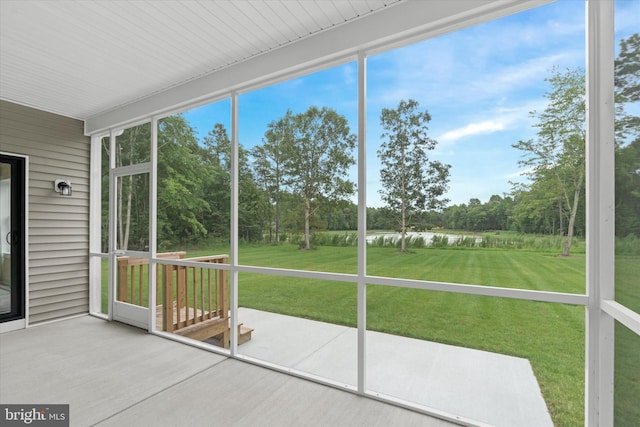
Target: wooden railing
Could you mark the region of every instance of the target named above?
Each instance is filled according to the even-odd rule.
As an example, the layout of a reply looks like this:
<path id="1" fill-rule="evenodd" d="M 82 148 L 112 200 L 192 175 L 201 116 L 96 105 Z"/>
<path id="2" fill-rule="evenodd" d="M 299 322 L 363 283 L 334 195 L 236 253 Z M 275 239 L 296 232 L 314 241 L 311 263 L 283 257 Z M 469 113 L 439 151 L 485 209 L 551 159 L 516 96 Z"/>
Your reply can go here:
<path id="1" fill-rule="evenodd" d="M 163 268 L 162 293 L 162 312 L 163 330 L 171 332 L 212 319 L 227 319 L 229 311 L 228 284 L 228 272 L 224 270 L 214 270 L 198 266 L 171 265 L 165 264 Z M 186 261 L 223 264 L 228 263 L 228 255 L 215 255 L 184 259 Z"/>
<path id="2" fill-rule="evenodd" d="M 162 325 L 162 330 L 202 341 L 216 336 L 224 348 L 228 347 L 229 337 L 229 317 L 228 274 L 226 270 L 208 268 L 198 265 L 189 266 L 170 264 L 157 264 L 156 309 L 158 326 Z M 121 257 L 117 259 L 118 265 L 118 292 L 117 297 L 119 301 L 146 306 L 145 292 L 148 276 L 148 259 L 142 258 Z M 203 263 L 228 264 L 228 255 L 216 255 L 191 258 L 184 258 L 185 252 L 157 253 L 158 258 L 171 259 Z"/>
<path id="3" fill-rule="evenodd" d="M 144 290 L 147 289 L 148 279 L 148 270 L 149 260 L 146 258 L 139 258 L 125 256 L 117 258 L 117 300 L 123 302 L 146 307 L 148 303 Z M 182 251 L 177 252 L 157 253 L 156 258 L 171 259 L 184 259 L 186 252 Z M 161 283 L 160 272 L 161 270 L 158 264 L 156 269 L 157 279 L 157 283 Z M 160 298 L 157 292 L 156 297 L 156 306 L 159 302 Z"/>

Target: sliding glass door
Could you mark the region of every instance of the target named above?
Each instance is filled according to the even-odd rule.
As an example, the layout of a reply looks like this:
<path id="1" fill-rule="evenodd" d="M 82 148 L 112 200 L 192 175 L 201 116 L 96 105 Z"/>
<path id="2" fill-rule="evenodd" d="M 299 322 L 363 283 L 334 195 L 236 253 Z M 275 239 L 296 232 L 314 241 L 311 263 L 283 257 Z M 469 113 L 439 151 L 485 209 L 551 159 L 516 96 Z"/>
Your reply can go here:
<path id="1" fill-rule="evenodd" d="M 25 200 L 25 158 L 0 154 L 0 323 L 24 318 L 25 310 L 25 271 L 24 266 L 25 214 L 24 210 Z"/>

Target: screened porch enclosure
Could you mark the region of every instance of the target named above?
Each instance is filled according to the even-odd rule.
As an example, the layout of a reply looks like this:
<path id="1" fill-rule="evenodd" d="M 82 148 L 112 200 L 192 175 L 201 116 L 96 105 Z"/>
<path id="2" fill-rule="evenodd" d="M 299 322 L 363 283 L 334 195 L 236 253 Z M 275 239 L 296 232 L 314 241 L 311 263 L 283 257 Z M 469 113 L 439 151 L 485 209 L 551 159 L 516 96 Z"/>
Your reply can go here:
<path id="1" fill-rule="evenodd" d="M 584 313 L 588 303 L 588 244 L 576 236 L 573 258 L 549 260 L 549 253 L 501 256 L 501 252 L 483 252 L 480 258 L 470 254 L 457 262 L 470 267 L 440 274 L 427 263 L 413 265 L 385 250 L 384 236 L 376 245 L 369 244 L 367 221 L 374 219 L 367 207 L 376 200 L 366 185 L 382 166 L 368 166 L 368 154 L 382 149 L 366 136 L 371 125 L 364 113 L 371 104 L 364 88 L 379 77 L 368 66 L 382 57 L 360 53 L 356 60 L 315 72 L 308 79 L 321 79 L 324 73 L 356 74 L 359 78 L 335 83 L 357 103 L 335 112 L 353 126 L 344 128 L 345 154 L 352 156 L 344 176 L 357 182 L 351 203 L 336 204 L 324 194 L 297 193 L 296 181 L 305 183 L 306 175 L 297 175 L 285 154 L 278 151 L 278 138 L 297 138 L 304 145 L 304 135 L 295 133 L 295 125 L 333 111 L 314 107 L 320 93 L 295 91 L 305 76 L 255 90 L 241 91 L 165 115 L 153 116 L 129 128 L 113 128 L 92 140 L 102 148 L 102 173 L 141 168 L 150 173 L 141 197 L 125 183 L 116 185 L 114 198 L 123 206 L 111 211 L 109 230 L 119 239 L 128 238 L 135 250 L 149 251 L 149 258 L 141 258 L 148 269 L 133 286 L 135 272 L 117 298 L 138 292 L 146 306 L 149 331 L 365 395 L 379 397 L 452 420 L 459 416 L 468 422 L 501 425 L 570 425 L 588 417 L 582 404 L 585 382 L 581 360 L 589 351 Z M 255 119 L 240 120 L 245 112 L 276 89 L 309 101 L 308 111 L 289 113 L 266 124 L 261 145 L 248 146 L 241 142 L 257 138 L 249 129 L 265 125 Z M 298 164 L 319 164 L 325 160 L 310 147 L 297 154 Z M 206 307 L 210 290 L 204 286 L 204 276 L 220 278 L 215 285 L 215 315 Z M 486 402 L 471 406 L 475 390 L 486 390 Z M 321 236 L 337 224 L 347 229 L 343 235 Z M 171 262 L 172 254 L 184 252 L 190 257 Z M 500 369 L 513 363 L 508 379 Z M 481 245 L 496 244 L 483 236 Z M 220 260 L 210 265 L 205 261 L 212 256 Z M 428 373 L 441 369 L 441 379 Z M 437 252 L 425 248 L 426 259 Z M 530 272 L 527 262 L 540 268 Z M 588 146 L 577 158 L 588 156 Z M 197 264 L 189 274 L 189 261 Z M 464 235 L 461 245 L 471 245 Z M 349 149 L 348 140 L 358 142 Z M 109 305 L 108 291 L 102 295 Z M 248 327 L 250 339 L 242 331 Z M 432 386 L 440 392 L 428 393 Z M 410 230 L 419 233 L 419 225 Z"/>
<path id="2" fill-rule="evenodd" d="M 638 192 L 638 77 L 626 67 L 640 50 L 637 4 L 620 0 L 539 0 L 231 2 L 1 2 L 0 153 L 27 157 L 25 263 L 23 319 L 10 325 L 0 322 L 0 404 L 63 399 L 71 404 L 79 425 L 254 423 L 467 425 L 472 426 L 635 425 L 638 413 L 640 334 Z M 421 146 L 402 145 L 405 124 L 418 121 Z M 71 173 L 72 195 L 54 193 L 50 184 Z M 0 277 L 0 315 L 5 301 L 4 271 Z M 40 387 L 37 381 L 54 370 L 60 375 Z M 2 242 L 2 267 L 14 257 Z"/>

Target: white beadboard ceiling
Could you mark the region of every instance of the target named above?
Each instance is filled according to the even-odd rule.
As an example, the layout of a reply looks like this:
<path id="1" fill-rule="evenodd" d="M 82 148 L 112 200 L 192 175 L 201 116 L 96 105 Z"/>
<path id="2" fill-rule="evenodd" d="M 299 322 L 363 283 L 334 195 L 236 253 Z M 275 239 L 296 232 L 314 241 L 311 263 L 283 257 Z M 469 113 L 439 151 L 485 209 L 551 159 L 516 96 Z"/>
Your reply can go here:
<path id="1" fill-rule="evenodd" d="M 11 1 L 1 0 L 0 5 L 0 96 L 4 99 L 21 103 L 68 116 L 83 119 L 264 53 L 384 8 L 399 0 L 305 1 L 111 1 L 61 1 L 29 0 Z"/>
<path id="2" fill-rule="evenodd" d="M 478 9 L 474 16 L 514 12 L 508 10 L 535 6 L 548 0 L 425 0 L 411 3 L 413 8 L 401 13 L 408 0 L 181 0 L 96 0 L 90 1 L 0 0 L 0 99 L 84 120 L 160 95 L 221 71 L 232 69 L 236 76 L 244 63 L 251 68 L 251 60 L 272 55 L 318 36 L 324 36 L 340 28 L 344 39 L 344 28 L 357 24 L 356 40 L 368 26 L 385 27 L 386 23 L 401 35 L 405 19 L 414 28 L 422 22 L 440 22 L 448 16 Z M 325 44 L 318 54 L 329 57 L 331 47 Z M 417 6 L 424 17 L 408 16 Z M 383 20 L 393 8 L 397 13 L 388 15 L 393 22 Z M 377 14 L 380 20 L 368 19 Z"/>

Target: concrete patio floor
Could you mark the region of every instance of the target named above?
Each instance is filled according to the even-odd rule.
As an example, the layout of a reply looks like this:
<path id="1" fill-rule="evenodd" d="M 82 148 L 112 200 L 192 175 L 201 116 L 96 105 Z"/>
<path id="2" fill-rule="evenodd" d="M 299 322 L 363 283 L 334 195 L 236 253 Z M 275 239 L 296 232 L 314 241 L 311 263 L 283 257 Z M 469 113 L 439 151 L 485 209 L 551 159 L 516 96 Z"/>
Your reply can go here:
<path id="1" fill-rule="evenodd" d="M 87 316 L 83 316 L 17 331 L 0 334 L 0 404 L 70 404 L 70 426 L 103 426 L 134 427 L 157 426 L 378 426 L 400 425 L 407 426 L 446 427 L 453 424 L 412 411 L 298 378 L 152 335 L 136 328 Z"/>
<path id="2" fill-rule="evenodd" d="M 366 368 L 367 372 L 366 385 L 370 391 L 496 426 L 515 427 L 541 427 L 553 425 L 530 364 L 526 359 L 369 331 L 367 335 Z M 252 340 L 239 347 L 238 353 L 299 371 L 323 377 L 341 384 L 355 386 L 357 382 L 357 330 L 353 328 L 249 309 L 239 308 L 239 321 L 254 328 Z"/>
<path id="3" fill-rule="evenodd" d="M 71 425 L 158 426 L 226 425 L 249 426 L 329 425 L 333 426 L 384 425 L 451 426 L 447 422 L 357 395 L 158 337 L 132 327 L 86 316 L 0 335 L 0 403 L 67 403 L 71 405 Z M 374 395 L 388 396 L 476 421 L 481 425 L 508 426 L 553 426 L 529 362 L 525 359 L 367 331 L 367 389 Z M 255 329 L 252 340 L 238 347 L 239 354 L 330 380 L 337 384 L 355 386 L 357 367 L 357 331 L 353 328 L 243 308 L 239 308 L 239 321 Z"/>

